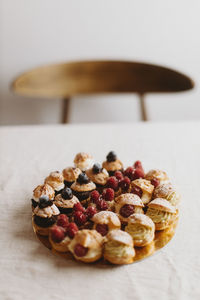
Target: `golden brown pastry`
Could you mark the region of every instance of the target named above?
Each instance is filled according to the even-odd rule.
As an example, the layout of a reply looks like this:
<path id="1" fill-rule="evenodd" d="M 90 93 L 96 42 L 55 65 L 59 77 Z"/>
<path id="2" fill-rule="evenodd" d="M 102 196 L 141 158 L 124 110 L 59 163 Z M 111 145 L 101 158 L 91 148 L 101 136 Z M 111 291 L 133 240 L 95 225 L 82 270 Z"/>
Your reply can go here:
<path id="1" fill-rule="evenodd" d="M 73 255 L 74 255 L 75 259 L 88 263 L 93 262 L 101 258 L 102 254 L 102 248 L 104 239 L 96 230 L 92 230 L 84 229 L 77 232 L 77 233 L 69 245 L 68 248 Z"/>
<path id="2" fill-rule="evenodd" d="M 79 170 L 85 171 L 90 168 L 91 168 L 94 163 L 94 159 L 90 154 L 82 152 L 79 153 L 75 156 L 74 161 L 75 167 L 81 169 Z"/>
<path id="3" fill-rule="evenodd" d="M 53 203 L 53 201 L 45 199 L 47 198 L 45 197 L 40 197 L 38 206 L 34 209 L 33 216 L 33 226 L 35 231 L 39 234 L 44 236 L 48 236 L 49 232 L 49 230 L 56 222 L 57 217 L 60 213 L 58 209 Z"/>
<path id="4" fill-rule="evenodd" d="M 49 231 L 49 240 L 52 247 L 54 249 L 59 252 L 68 252 L 68 246 L 71 241 L 71 239 L 67 236 L 65 235 L 65 231 L 63 227 L 58 226 L 54 225 Z M 57 233 L 54 233 L 55 232 Z"/>
<path id="5" fill-rule="evenodd" d="M 121 223 L 119 217 L 114 212 L 108 211 L 102 211 L 97 213 L 93 216 L 92 221 L 94 222 L 94 226 L 93 228 L 95 229 L 103 236 L 107 235 L 109 231 L 116 229 L 120 229 L 121 227 Z"/>
<path id="6" fill-rule="evenodd" d="M 145 176 L 145 179 L 150 181 L 151 183 L 151 181 L 156 179 L 157 181 L 158 179 L 158 184 L 164 184 L 169 182 L 169 179 L 166 173 L 166 172 L 163 171 L 158 169 L 154 169 L 150 170 Z"/>
<path id="7" fill-rule="evenodd" d="M 71 188 L 74 195 L 81 201 L 83 205 L 87 205 L 88 202 L 90 198 L 90 193 L 94 190 L 96 189 L 96 185 L 91 181 L 85 173 L 81 173 L 78 178 L 77 181 L 72 184 Z"/>
<path id="8" fill-rule="evenodd" d="M 110 176 L 113 176 L 116 171 L 121 171 L 123 170 L 123 166 L 122 162 L 118 159 L 116 153 L 114 151 L 110 151 L 112 152 L 109 152 L 106 158 L 107 160 L 103 162 L 102 166 L 107 170 Z"/>
<path id="9" fill-rule="evenodd" d="M 131 215 L 128 219 L 128 224 L 125 228 L 125 231 L 129 233 L 132 237 L 134 241 L 134 245 L 139 247 L 144 246 L 145 246 L 153 241 L 154 238 L 155 226 L 153 222 L 149 217 L 144 214 L 136 214 L 138 213 Z"/>
<path id="10" fill-rule="evenodd" d="M 63 189 L 62 193 L 57 195 L 55 198 L 54 203 L 58 208 L 60 212 L 60 213 L 69 215 L 70 214 L 72 213 L 74 205 L 77 203 L 79 203 L 79 201 L 77 197 L 73 195 L 72 190 L 70 188 L 67 188 Z"/>
<path id="11" fill-rule="evenodd" d="M 81 170 L 78 168 L 72 167 L 68 167 L 64 169 L 62 173 L 64 178 L 64 183 L 67 187 L 71 187 L 71 186 L 77 179 L 80 174 L 81 174 Z"/>
<path id="12" fill-rule="evenodd" d="M 62 174 L 58 171 L 53 171 L 55 172 L 51 172 L 49 176 L 45 178 L 45 183 L 49 184 L 55 191 L 56 196 L 64 187 L 64 178 Z"/>
<path id="13" fill-rule="evenodd" d="M 47 199 L 52 200 L 54 199 L 55 194 L 54 190 L 51 186 L 47 184 L 42 184 L 44 185 L 38 185 L 33 191 L 33 196 L 31 200 L 32 202 L 32 209 L 35 210 L 33 209 L 37 206 L 39 202 L 39 198 L 45 196 L 47 196 Z"/>
<path id="14" fill-rule="evenodd" d="M 126 193 L 119 196 L 115 199 L 116 203 L 115 204 L 115 212 L 118 214 L 121 221 L 121 222 L 126 223 L 127 223 L 128 219 L 132 214 L 137 213 L 144 213 L 142 208 L 144 207 L 144 206 L 139 196 L 130 193 Z"/>
<path id="15" fill-rule="evenodd" d="M 133 245 L 133 240 L 131 236 L 126 232 L 121 230 L 111 230 L 106 237 L 106 240 L 104 248 L 104 258 L 110 262 L 114 264 L 129 264 L 133 262 L 135 254 L 135 251 Z"/>
<path id="16" fill-rule="evenodd" d="M 149 218 L 150 217 L 155 224 L 156 231 L 157 230 L 162 230 L 169 227 L 172 223 L 176 220 L 178 212 L 175 207 L 170 204 L 166 199 L 160 198 L 156 198 L 148 204 L 148 208 L 146 214 Z"/>
<path id="17" fill-rule="evenodd" d="M 102 191 L 106 184 L 109 177 L 109 175 L 106 169 L 101 167 L 98 163 L 94 164 L 92 168 L 87 170 L 86 173 L 90 180 L 94 182 L 96 186 L 99 191 Z"/>
<path id="18" fill-rule="evenodd" d="M 140 194 L 136 191 L 138 195 L 140 195 L 141 199 L 144 205 L 151 201 L 152 195 L 154 188 L 154 187 L 151 183 L 151 182 L 145 179 L 139 178 L 141 179 L 137 179 L 133 181 L 132 180 L 131 186 L 132 184 L 132 192 L 135 193 L 135 189 L 139 189 L 139 193 L 140 191 L 142 193 Z"/>
<path id="19" fill-rule="evenodd" d="M 177 206 L 179 206 L 178 205 L 180 201 L 180 196 L 175 190 L 172 186 L 172 185 L 168 183 L 169 184 L 165 184 L 159 185 L 159 186 L 155 188 L 153 196 L 155 198 L 163 198 L 169 201 L 172 205 Z"/>

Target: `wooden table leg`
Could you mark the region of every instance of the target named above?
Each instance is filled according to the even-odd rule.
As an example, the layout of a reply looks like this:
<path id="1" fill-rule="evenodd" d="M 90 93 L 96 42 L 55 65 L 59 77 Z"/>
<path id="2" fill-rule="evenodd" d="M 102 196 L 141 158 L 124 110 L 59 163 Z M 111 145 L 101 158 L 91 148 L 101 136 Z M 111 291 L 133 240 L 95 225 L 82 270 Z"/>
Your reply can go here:
<path id="1" fill-rule="evenodd" d="M 147 112 L 145 103 L 144 94 L 139 94 L 140 101 L 141 115 L 141 119 L 144 121 L 148 121 Z"/>
<path id="2" fill-rule="evenodd" d="M 64 124 L 69 122 L 69 114 L 70 102 L 70 98 L 65 98 L 61 101 L 63 101 L 62 104 L 61 119 L 61 123 Z"/>

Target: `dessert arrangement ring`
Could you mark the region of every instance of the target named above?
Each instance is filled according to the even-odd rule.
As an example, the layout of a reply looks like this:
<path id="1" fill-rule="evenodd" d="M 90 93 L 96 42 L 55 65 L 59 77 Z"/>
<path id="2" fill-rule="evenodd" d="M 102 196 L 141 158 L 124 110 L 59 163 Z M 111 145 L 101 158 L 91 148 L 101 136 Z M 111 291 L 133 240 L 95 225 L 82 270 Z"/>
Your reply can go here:
<path id="1" fill-rule="evenodd" d="M 166 172 L 156 169 L 151 170 L 145 173 L 141 162 L 137 161 L 131 166 L 124 168 L 123 164 L 118 158 L 115 152 L 111 150 L 102 164 L 96 163 L 93 157 L 87 153 L 78 153 L 75 157 L 73 166 L 67 166 L 62 172 L 56 171 L 52 172 L 45 178 L 43 183 L 39 185 L 33 190 L 32 202 L 32 222 L 34 231 L 41 242 L 56 254 L 68 259 L 73 258 L 79 261 L 87 263 L 96 262 L 116 264 L 130 264 L 149 256 L 167 244 L 173 236 L 177 225 L 179 212 L 178 208 L 180 197 L 167 176 Z"/>

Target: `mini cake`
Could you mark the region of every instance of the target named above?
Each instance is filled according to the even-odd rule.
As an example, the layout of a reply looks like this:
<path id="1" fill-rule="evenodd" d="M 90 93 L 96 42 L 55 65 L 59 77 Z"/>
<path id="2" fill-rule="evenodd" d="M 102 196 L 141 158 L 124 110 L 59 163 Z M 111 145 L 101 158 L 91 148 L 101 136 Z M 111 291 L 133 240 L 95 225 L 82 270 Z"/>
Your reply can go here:
<path id="1" fill-rule="evenodd" d="M 128 219 L 128 224 L 125 228 L 125 231 L 129 233 L 132 237 L 134 241 L 134 245 L 137 246 L 142 247 L 140 246 L 145 246 L 153 241 L 154 238 L 155 226 L 153 222 L 149 217 L 144 214 L 132 214 Z"/>
<path id="2" fill-rule="evenodd" d="M 148 180 L 156 187 L 161 184 L 168 183 L 169 183 L 169 179 L 166 173 L 167 172 L 162 171 L 158 169 L 153 169 L 151 170 L 145 175 L 145 179 Z"/>
<path id="3" fill-rule="evenodd" d="M 64 178 L 62 174 L 58 171 L 53 171 L 55 172 L 51 172 L 49 176 L 45 178 L 45 183 L 49 184 L 55 191 L 55 195 L 56 195 L 61 192 L 64 187 Z"/>
<path id="4" fill-rule="evenodd" d="M 151 201 L 152 195 L 154 188 L 154 187 L 151 183 L 151 182 L 145 179 L 139 178 L 141 179 L 137 179 L 133 181 L 132 180 L 131 186 L 132 184 L 132 191 L 133 193 L 138 195 L 141 199 L 144 205 Z"/>
<path id="5" fill-rule="evenodd" d="M 35 231 L 39 234 L 44 236 L 48 236 L 49 232 L 49 230 L 56 222 L 57 217 L 60 213 L 57 207 L 54 205 L 52 200 L 47 200 L 45 195 L 45 197 L 40 197 L 38 206 L 34 209 L 33 216 L 33 226 Z"/>
<path id="6" fill-rule="evenodd" d="M 64 214 L 68 214 L 68 215 L 72 213 L 73 208 L 76 203 L 79 203 L 79 201 L 77 197 L 73 195 L 72 190 L 69 188 L 64 188 L 61 193 L 62 194 L 58 194 L 55 198 L 54 203 L 58 208 L 60 212 L 60 213 Z"/>
<path id="7" fill-rule="evenodd" d="M 135 213 L 143 213 L 143 211 L 142 207 L 144 207 L 144 206 L 139 196 L 130 193 L 126 193 L 119 196 L 115 199 L 116 202 L 115 207 L 115 211 L 119 216 L 120 219 L 123 223 L 127 223 L 128 221 L 128 217 Z"/>
<path id="8" fill-rule="evenodd" d="M 80 153 L 79 153 L 75 156 L 74 161 L 75 167 L 81 169 L 79 170 L 85 171 L 90 168 L 91 168 L 94 163 L 94 159 L 93 158 L 90 154 L 82 152 Z"/>
<path id="9" fill-rule="evenodd" d="M 31 200 L 32 202 L 32 207 L 33 211 L 34 209 L 38 204 L 39 202 L 39 198 L 45 196 L 47 196 L 47 200 L 53 200 L 55 195 L 54 189 L 49 185 L 48 184 L 44 184 L 42 185 L 38 185 L 33 191 L 33 196 Z"/>
<path id="10" fill-rule="evenodd" d="M 102 166 L 107 170 L 110 176 L 113 176 L 116 171 L 121 171 L 123 170 L 123 166 L 122 162 L 118 159 L 117 160 L 117 156 L 115 152 L 114 151 L 110 151 L 112 152 L 109 152 L 106 158 L 107 160 L 103 162 Z"/>
<path id="11" fill-rule="evenodd" d="M 155 188 L 153 196 L 155 198 L 163 198 L 169 201 L 172 205 L 177 206 L 179 204 L 180 200 L 180 196 L 175 190 L 172 186 L 171 184 L 162 184 Z"/>
<path id="12" fill-rule="evenodd" d="M 77 232 L 77 233 L 69 245 L 68 248 L 73 255 L 74 255 L 75 259 L 88 263 L 93 262 L 101 258 L 102 254 L 102 248 L 104 239 L 96 230 L 92 230 L 84 229 Z"/>
<path id="13" fill-rule="evenodd" d="M 92 168 L 86 171 L 87 176 L 91 179 L 90 180 L 94 182 L 97 188 L 97 190 L 102 191 L 106 184 L 109 177 L 109 175 L 106 169 L 105 168 L 101 168 L 100 164 L 96 164 L 98 163 L 94 164 Z"/>
<path id="14" fill-rule="evenodd" d="M 82 171 L 78 168 L 70 167 L 68 167 L 64 169 L 62 173 L 64 178 L 64 182 L 65 186 L 70 187 L 71 187 L 71 186 L 77 179 L 81 172 Z"/>
<path id="15" fill-rule="evenodd" d="M 93 216 L 92 221 L 94 222 L 94 226 L 93 228 L 95 229 L 103 236 L 107 235 L 108 232 L 114 229 L 120 229 L 121 227 L 121 223 L 118 216 L 114 213 L 110 211 L 102 211 L 98 213 L 97 213 Z"/>
<path id="16" fill-rule="evenodd" d="M 146 214 L 149 218 L 150 217 L 155 224 L 156 231 L 157 230 L 162 230 L 169 227 L 175 220 L 177 216 L 177 212 L 175 207 L 170 204 L 166 199 L 160 198 L 156 198 L 148 204 L 148 208 Z"/>
<path id="17" fill-rule="evenodd" d="M 104 258 L 110 262 L 114 264 L 128 264 L 132 263 L 135 255 L 135 251 L 133 245 L 133 240 L 131 236 L 126 232 L 121 230 L 111 230 L 106 237 L 106 242 L 104 248 Z"/>
<path id="18" fill-rule="evenodd" d="M 95 191 L 96 186 L 88 177 L 85 173 L 81 173 L 78 178 L 77 181 L 72 184 L 71 188 L 73 193 L 82 203 L 82 204 L 87 205 L 90 195 L 90 194 L 94 189 Z"/>

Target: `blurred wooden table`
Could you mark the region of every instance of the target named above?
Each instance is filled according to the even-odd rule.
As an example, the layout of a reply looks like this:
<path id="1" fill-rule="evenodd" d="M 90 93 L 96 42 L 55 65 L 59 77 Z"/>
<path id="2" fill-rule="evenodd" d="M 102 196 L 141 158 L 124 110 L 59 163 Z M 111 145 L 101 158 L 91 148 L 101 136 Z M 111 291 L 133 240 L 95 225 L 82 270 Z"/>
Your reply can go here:
<path id="1" fill-rule="evenodd" d="M 1 204 L 0 233 L 0 260 L 1 264 L 0 281 L 0 299 L 7 299 L 80 299 L 155 299 L 194 299 L 200 299 L 199 275 L 200 271 L 200 240 L 199 236 L 200 220 L 199 214 L 200 208 L 199 176 L 200 164 L 200 122 L 183 122 L 185 123 L 107 124 L 38 126 L 0 127 L 0 182 Z M 39 243 L 32 231 L 30 201 L 33 188 L 42 182 L 45 176 L 52 170 L 60 170 L 71 164 L 76 153 L 80 151 L 86 151 L 94 155 L 97 161 L 102 162 L 109 150 L 115 150 L 125 165 L 129 165 L 138 159 L 142 160 L 145 169 L 156 168 L 164 169 L 175 182 L 182 196 L 180 219 L 176 234 L 170 243 L 155 255 L 138 263 L 122 267 L 89 265 L 80 264 L 74 261 L 66 261 L 58 257 L 54 257 L 43 245 Z"/>

